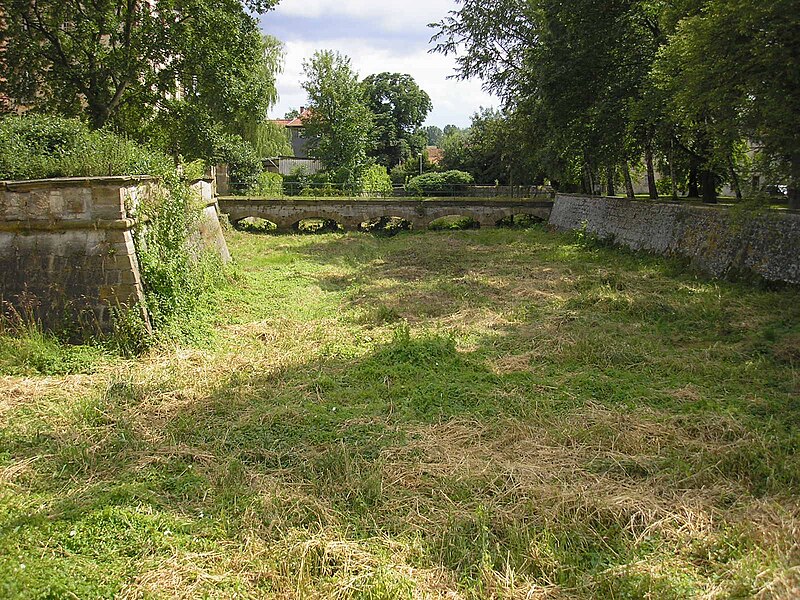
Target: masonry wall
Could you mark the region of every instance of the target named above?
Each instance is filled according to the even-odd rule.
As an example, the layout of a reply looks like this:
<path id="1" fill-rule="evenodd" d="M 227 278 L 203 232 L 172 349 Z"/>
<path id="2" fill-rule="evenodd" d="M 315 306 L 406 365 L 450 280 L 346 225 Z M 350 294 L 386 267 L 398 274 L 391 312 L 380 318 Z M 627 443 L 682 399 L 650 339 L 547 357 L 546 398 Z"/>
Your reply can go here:
<path id="1" fill-rule="evenodd" d="M 110 324 L 112 308 L 138 306 L 144 297 L 132 230 L 135 223 L 129 214 L 143 194 L 150 193 L 154 184 L 147 178 L 115 178 L 58 179 L 0 183 L 0 297 L 5 309 L 35 316 L 49 327 L 78 322 L 85 327 L 105 330 Z"/>
<path id="2" fill-rule="evenodd" d="M 753 273 L 770 281 L 800 284 L 800 214 L 772 211 L 758 214 L 720 207 L 691 206 L 678 204 L 631 201 L 626 199 L 593 197 L 559 194 L 556 198 L 549 222 L 551 226 L 563 230 L 577 230 L 585 224 L 588 232 L 636 250 L 645 250 L 664 255 L 677 255 L 689 259 L 695 268 L 717 277 Z"/>

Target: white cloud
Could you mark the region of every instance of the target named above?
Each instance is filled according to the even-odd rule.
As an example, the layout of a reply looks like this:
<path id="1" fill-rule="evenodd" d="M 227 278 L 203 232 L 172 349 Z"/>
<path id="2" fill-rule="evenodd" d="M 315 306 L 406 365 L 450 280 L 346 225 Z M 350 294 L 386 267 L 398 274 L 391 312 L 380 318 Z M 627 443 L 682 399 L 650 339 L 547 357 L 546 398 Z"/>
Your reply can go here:
<path id="1" fill-rule="evenodd" d="M 344 17 L 368 23 L 392 31 L 400 31 L 410 28 L 416 29 L 425 27 L 429 23 L 438 21 L 456 6 L 454 0 L 288 0 L 281 0 L 277 10 L 287 16 L 309 18 Z"/>
<path id="2" fill-rule="evenodd" d="M 361 77 L 385 71 L 407 73 L 431 96 L 434 108 L 427 121 L 441 126 L 449 123 L 464 126 L 469 124 L 471 115 L 481 106 L 497 106 L 497 99 L 483 92 L 479 81 L 458 81 L 447 78 L 454 73 L 455 58 L 428 53 L 430 36 L 434 33 L 426 24 L 439 21 L 459 5 L 454 0 L 282 0 L 276 9 L 261 19 L 264 29 L 285 42 L 287 54 L 284 73 L 277 78 L 280 101 L 272 113 L 278 116 L 307 103 L 307 97 L 301 86 L 303 80 L 302 63 L 317 50 L 328 49 L 336 50 L 348 56 Z"/>

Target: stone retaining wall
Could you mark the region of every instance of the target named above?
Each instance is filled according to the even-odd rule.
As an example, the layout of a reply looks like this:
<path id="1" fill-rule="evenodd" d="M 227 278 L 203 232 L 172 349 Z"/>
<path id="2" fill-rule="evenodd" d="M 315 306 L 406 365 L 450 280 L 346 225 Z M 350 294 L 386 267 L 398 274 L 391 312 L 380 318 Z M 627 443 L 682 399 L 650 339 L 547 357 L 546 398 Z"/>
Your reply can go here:
<path id="1" fill-rule="evenodd" d="M 58 325 L 62 320 L 80 318 L 83 326 L 90 325 L 102 330 L 109 326 L 112 308 L 141 305 L 143 290 L 132 232 L 135 222 L 131 217 L 131 211 L 142 195 L 151 192 L 154 182 L 148 178 L 115 177 L 111 178 L 79 178 L 13 182 L 1 182 L 0 187 L 0 298 L 20 312 L 31 314 L 47 325 Z"/>
<path id="2" fill-rule="evenodd" d="M 769 281 L 800 283 L 800 214 L 774 211 L 753 214 L 744 210 L 670 203 L 654 203 L 615 198 L 593 197 L 558 194 L 548 223 L 555 228 L 563 230 L 576 230 L 585 225 L 588 232 L 636 250 L 645 250 L 664 255 L 677 255 L 689 259 L 694 267 L 713 276 L 722 277 L 753 273 Z"/>
<path id="3" fill-rule="evenodd" d="M 157 182 L 150 177 L 104 177 L 100 178 L 68 178 L 0 183 L 0 310 L 15 310 L 27 317 L 33 316 L 48 328 L 72 325 L 75 329 L 101 331 L 109 329 L 114 308 L 136 308 L 144 312 L 144 292 L 134 240 L 134 210 L 138 203 L 149 194 L 160 192 Z M 226 261 L 230 258 L 220 226 L 212 182 L 202 181 L 192 186 L 206 203 L 193 241 L 196 248 L 213 249 Z"/>

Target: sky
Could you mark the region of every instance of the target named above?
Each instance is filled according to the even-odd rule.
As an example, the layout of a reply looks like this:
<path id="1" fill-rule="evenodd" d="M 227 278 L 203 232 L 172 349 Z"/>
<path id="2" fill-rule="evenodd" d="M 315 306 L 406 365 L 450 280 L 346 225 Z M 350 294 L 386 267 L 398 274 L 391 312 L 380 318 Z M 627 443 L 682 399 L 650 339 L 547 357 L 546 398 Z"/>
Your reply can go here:
<path id="1" fill-rule="evenodd" d="M 438 22 L 457 6 L 455 0 L 281 0 L 276 9 L 260 17 L 261 30 L 278 38 L 285 44 L 286 58 L 284 72 L 278 76 L 277 85 L 280 99 L 271 116 L 281 118 L 288 110 L 307 105 L 307 97 L 301 86 L 303 80 L 302 65 L 317 50 L 336 50 L 350 57 L 354 68 L 362 79 L 371 74 L 387 71 L 410 74 L 432 98 L 433 110 L 425 123 L 442 127 L 448 124 L 464 127 L 469 125 L 471 115 L 481 107 L 499 106 L 498 100 L 482 90 L 479 80 L 458 81 L 447 78 L 454 73 L 454 57 L 428 53 L 432 46 L 429 41 L 435 30 L 427 27 L 427 23 Z"/>

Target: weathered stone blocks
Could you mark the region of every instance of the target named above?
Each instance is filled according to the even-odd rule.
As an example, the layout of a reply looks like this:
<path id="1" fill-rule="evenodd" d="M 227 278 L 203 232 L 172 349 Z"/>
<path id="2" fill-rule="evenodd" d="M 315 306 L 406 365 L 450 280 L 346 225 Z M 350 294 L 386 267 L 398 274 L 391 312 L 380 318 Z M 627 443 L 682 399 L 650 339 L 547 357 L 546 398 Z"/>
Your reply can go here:
<path id="1" fill-rule="evenodd" d="M 137 204 L 153 194 L 166 192 L 150 177 L 111 177 L 107 178 L 72 178 L 15 182 L 0 182 L 0 311 L 10 305 L 22 312 L 31 313 L 46 326 L 59 327 L 65 317 L 102 330 L 110 328 L 113 310 L 143 306 L 144 294 L 133 230 L 136 224 L 133 218 Z M 203 247 L 216 250 L 225 261 L 230 259 L 218 218 L 216 203 L 210 195 L 213 186 L 207 181 L 195 189 L 205 202 L 201 228 L 193 242 Z"/>
<path id="2" fill-rule="evenodd" d="M 549 221 L 551 226 L 564 230 L 574 230 L 586 225 L 587 231 L 633 249 L 649 251 L 664 255 L 677 255 L 689 259 L 696 268 L 718 278 L 752 272 L 766 280 L 800 284 L 800 214 L 772 212 L 752 213 L 729 210 L 723 207 L 690 206 L 672 203 L 649 203 L 617 198 L 592 197 L 558 194 Z"/>
<path id="3" fill-rule="evenodd" d="M 31 312 L 47 326 L 58 327 L 64 318 L 76 319 L 102 330 L 110 326 L 111 308 L 133 307 L 143 302 L 143 290 L 133 236 L 134 221 L 130 219 L 124 199 L 136 195 L 132 190 L 149 183 L 149 178 L 85 178 L 0 183 L 0 299 L 22 311 Z"/>

